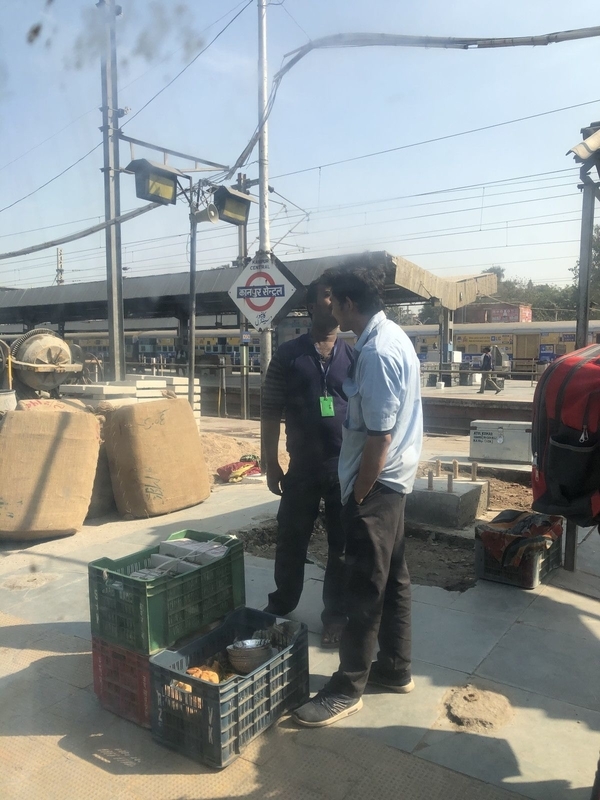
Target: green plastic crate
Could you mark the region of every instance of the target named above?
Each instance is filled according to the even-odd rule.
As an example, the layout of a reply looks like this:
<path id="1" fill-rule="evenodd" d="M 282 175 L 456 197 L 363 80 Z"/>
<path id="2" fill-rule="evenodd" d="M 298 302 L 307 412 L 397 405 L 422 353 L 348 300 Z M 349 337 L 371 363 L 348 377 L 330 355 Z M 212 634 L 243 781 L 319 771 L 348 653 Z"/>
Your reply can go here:
<path id="1" fill-rule="evenodd" d="M 245 603 L 244 559 L 242 542 L 233 537 L 185 530 L 170 535 L 168 541 L 187 537 L 199 541 L 213 541 L 228 546 L 228 553 L 221 559 L 191 572 L 146 581 L 129 577 L 133 571 L 149 566 L 151 555 L 159 552 L 158 546 L 142 550 L 120 559 L 101 558 L 88 564 L 91 630 L 93 635 L 140 654 L 150 655 L 170 646 L 188 634 L 198 632 Z"/>

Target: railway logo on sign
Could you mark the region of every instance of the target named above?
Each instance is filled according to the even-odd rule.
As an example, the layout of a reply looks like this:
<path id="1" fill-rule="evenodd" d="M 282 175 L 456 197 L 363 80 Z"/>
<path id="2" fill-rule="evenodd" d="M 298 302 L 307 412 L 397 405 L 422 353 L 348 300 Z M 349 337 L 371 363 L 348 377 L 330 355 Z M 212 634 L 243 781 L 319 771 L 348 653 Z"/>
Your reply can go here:
<path id="1" fill-rule="evenodd" d="M 272 255 L 261 253 L 255 257 L 239 275 L 229 290 L 229 294 L 231 298 L 253 327 L 260 331 L 270 328 L 279 317 L 287 313 L 296 290 L 300 284 L 283 264 Z"/>

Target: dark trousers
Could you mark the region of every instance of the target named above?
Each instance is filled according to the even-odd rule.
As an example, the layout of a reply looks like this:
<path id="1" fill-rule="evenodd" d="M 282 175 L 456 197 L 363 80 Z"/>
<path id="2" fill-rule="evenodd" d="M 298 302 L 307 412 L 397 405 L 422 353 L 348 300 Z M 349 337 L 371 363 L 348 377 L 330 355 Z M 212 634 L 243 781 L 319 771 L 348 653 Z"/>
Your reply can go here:
<path id="1" fill-rule="evenodd" d="M 341 506 L 339 481 L 336 474 L 320 476 L 298 470 L 286 473 L 282 486 L 283 492 L 277 517 L 278 529 L 275 562 L 275 573 L 276 591 L 269 595 L 269 605 L 282 615 L 295 609 L 300 599 L 303 587 L 305 562 L 309 543 L 322 498 L 325 506 L 325 523 L 328 540 L 328 554 L 323 589 L 324 610 L 322 614 L 323 623 L 345 622 L 345 565 L 344 561 L 345 535 L 341 520 Z"/>
<path id="2" fill-rule="evenodd" d="M 497 392 L 500 388 L 496 382 L 495 382 L 493 373 L 490 371 L 482 371 L 481 376 L 481 383 L 479 393 L 484 393 L 486 385 L 490 384 Z"/>
<path id="3" fill-rule="evenodd" d="M 411 596 L 410 579 L 405 558 L 404 519 L 405 496 L 377 482 L 359 507 L 352 494 L 343 510 L 342 517 L 346 533 L 346 560 L 348 572 L 348 622 L 341 636 L 340 649 L 340 666 L 327 685 L 326 690 L 359 698 L 364 691 L 373 659 L 379 642 L 378 662 L 387 673 L 400 677 L 411 671 Z"/>

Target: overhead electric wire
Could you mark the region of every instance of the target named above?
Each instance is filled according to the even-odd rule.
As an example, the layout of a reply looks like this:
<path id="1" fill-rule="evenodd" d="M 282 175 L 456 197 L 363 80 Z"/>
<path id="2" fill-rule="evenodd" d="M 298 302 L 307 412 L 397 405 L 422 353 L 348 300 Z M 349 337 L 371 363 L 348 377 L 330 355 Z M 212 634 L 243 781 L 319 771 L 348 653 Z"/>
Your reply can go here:
<path id="1" fill-rule="evenodd" d="M 76 117 L 60 129 L 31 147 L 26 151 L 0 167 L 0 171 L 15 163 L 60 134 L 84 117 L 99 110 L 96 105 L 94 107 Z M 121 87 L 121 91 L 123 91 L 144 77 L 157 67 L 172 57 L 173 53 L 169 53 L 169 55 L 155 64 L 143 73 Z M 202 30 L 199 35 L 205 32 L 222 20 L 242 5 L 244 0 L 215 20 Z"/>
<path id="2" fill-rule="evenodd" d="M 471 230 L 465 230 L 465 226 L 437 229 L 431 231 L 415 232 L 410 232 L 393 241 L 402 242 L 441 238 L 446 238 L 459 235 L 468 235 L 491 232 L 502 232 L 506 230 L 505 223 L 488 223 L 488 225 L 497 225 L 497 227 Z M 579 221 L 578 219 L 550 220 L 543 222 L 526 222 L 554 215 L 542 215 L 538 217 L 525 217 L 515 221 L 523 222 L 528 224 L 511 225 L 508 230 L 514 230 L 549 225 L 566 224 Z M 185 253 L 174 253 L 169 256 L 164 254 L 156 257 L 136 259 L 126 264 L 128 269 L 142 267 L 147 264 L 171 258 L 179 258 L 184 257 Z M 95 265 L 90 267 L 74 268 L 72 272 L 102 272 L 104 265 Z M 202 249 L 204 253 L 211 253 L 231 250 L 228 245 Z M 44 268 L 49 265 L 37 265 L 21 268 L 20 272 Z M 302 218 L 279 240 L 280 242 L 292 232 L 294 227 L 302 223 Z M 159 248 L 146 248 L 132 252 L 132 256 L 137 252 L 153 251 Z M 287 220 L 274 227 L 285 227 L 289 224 Z M 168 247 L 178 246 L 178 243 L 163 246 Z M 521 243 L 525 247 L 532 243 Z M 78 259 L 78 264 L 86 259 Z M 472 249 L 490 249 L 485 247 Z M 498 245 L 499 248 L 507 245 Z M 94 259 L 100 256 L 93 256 Z"/>
<path id="3" fill-rule="evenodd" d="M 61 177 L 84 160 L 102 145 L 102 141 L 70 165 L 53 177 L 27 194 L 17 200 L 2 208 L 0 208 L 0 214 L 27 199 L 52 183 L 56 180 Z"/>
<path id="4" fill-rule="evenodd" d="M 248 7 L 254 3 L 254 0 L 248 0 L 242 8 L 235 15 L 211 40 L 207 45 L 200 50 L 192 60 L 188 63 L 170 80 L 130 117 L 126 121 L 121 127 L 125 127 L 143 111 L 158 97 L 178 79 L 182 75 L 217 41 Z"/>
<path id="5" fill-rule="evenodd" d="M 280 174 L 273 176 L 271 180 L 287 177 L 339 165 L 358 161 L 373 157 L 449 140 L 460 137 L 530 120 L 594 104 L 600 103 L 600 99 L 595 100 L 529 115 L 501 122 L 478 127 L 471 129 L 411 143 L 334 161 Z"/>
<path id="6" fill-rule="evenodd" d="M 388 46 L 403 47 L 457 49 L 505 48 L 519 46 L 539 46 L 600 36 L 600 25 L 576 30 L 562 31 L 544 35 L 528 37 L 493 38 L 443 37 L 364 33 L 354 33 L 340 34 L 319 38 L 285 55 L 284 59 L 291 56 L 290 60 L 281 67 L 274 77 L 269 97 L 263 115 L 250 140 L 228 173 L 229 178 L 247 162 L 272 111 L 278 91 L 284 76 L 303 58 L 313 49 L 323 48 Z"/>

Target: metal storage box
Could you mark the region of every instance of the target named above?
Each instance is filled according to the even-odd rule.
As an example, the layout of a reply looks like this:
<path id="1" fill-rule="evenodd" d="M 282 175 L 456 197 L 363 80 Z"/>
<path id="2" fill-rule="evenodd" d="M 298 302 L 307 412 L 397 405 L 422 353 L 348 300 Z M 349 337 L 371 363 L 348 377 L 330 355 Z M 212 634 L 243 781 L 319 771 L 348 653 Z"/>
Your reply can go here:
<path id="1" fill-rule="evenodd" d="M 500 462 L 520 464 L 531 464 L 531 422 L 525 422 L 486 420 L 473 420 L 470 426 L 470 459 L 479 462 Z"/>

